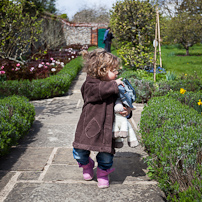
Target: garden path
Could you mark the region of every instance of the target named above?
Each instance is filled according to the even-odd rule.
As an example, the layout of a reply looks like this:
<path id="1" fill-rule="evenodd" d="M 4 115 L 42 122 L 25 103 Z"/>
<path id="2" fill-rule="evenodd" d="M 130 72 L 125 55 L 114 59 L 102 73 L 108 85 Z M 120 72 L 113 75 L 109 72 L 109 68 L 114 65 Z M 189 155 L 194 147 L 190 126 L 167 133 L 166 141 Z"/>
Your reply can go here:
<path id="1" fill-rule="evenodd" d="M 33 125 L 28 135 L 22 140 L 18 146 L 12 148 L 10 154 L 0 160 L 0 202 L 34 202 L 51 202 L 96 201 L 113 201 L 159 202 L 165 201 L 163 192 L 158 187 L 156 181 L 150 180 L 147 174 L 147 167 L 142 158 L 147 155 L 141 145 L 135 148 L 128 147 L 126 141 L 123 148 L 117 150 L 114 159 L 114 166 L 116 169 L 110 176 L 110 187 L 107 189 L 101 189 L 97 188 L 96 176 L 92 181 L 84 181 L 82 177 L 82 170 L 78 166 L 72 155 L 72 144 L 75 130 L 82 108 L 82 99 L 80 91 L 81 86 L 85 79 L 85 73 L 81 72 L 73 82 L 71 87 L 67 95 L 50 99 L 36 101 L 32 101 L 36 110 L 36 117 Z M 137 108 L 134 112 L 131 122 L 135 130 L 137 130 L 143 108 L 143 104 L 136 104 Z M 92 152 L 91 156 L 95 160 L 96 153 Z"/>

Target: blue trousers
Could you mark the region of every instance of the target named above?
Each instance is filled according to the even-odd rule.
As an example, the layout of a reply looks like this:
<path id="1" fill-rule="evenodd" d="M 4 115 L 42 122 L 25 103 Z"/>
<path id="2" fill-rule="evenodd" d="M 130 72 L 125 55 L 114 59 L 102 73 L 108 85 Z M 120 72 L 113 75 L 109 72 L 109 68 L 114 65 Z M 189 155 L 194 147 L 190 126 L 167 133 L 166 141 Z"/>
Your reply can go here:
<path id="1" fill-rule="evenodd" d="M 98 163 L 98 167 L 103 170 L 106 170 L 111 168 L 113 163 L 113 157 L 114 155 L 109 153 L 101 152 L 99 152 L 96 157 L 96 159 Z M 76 159 L 78 163 L 82 164 L 83 165 L 87 165 L 89 163 L 89 159 L 90 151 L 86 150 L 79 149 L 73 148 L 73 155 L 74 159 Z"/>

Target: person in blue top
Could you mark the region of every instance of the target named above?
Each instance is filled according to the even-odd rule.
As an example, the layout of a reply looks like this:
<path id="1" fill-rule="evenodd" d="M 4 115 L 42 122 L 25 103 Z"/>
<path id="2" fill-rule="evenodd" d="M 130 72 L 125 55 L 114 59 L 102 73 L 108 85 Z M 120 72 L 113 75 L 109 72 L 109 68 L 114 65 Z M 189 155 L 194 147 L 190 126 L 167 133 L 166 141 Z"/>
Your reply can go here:
<path id="1" fill-rule="evenodd" d="M 105 49 L 107 52 L 111 52 L 111 47 L 112 39 L 114 38 L 112 32 L 109 30 L 111 30 L 110 27 L 108 27 L 105 32 L 103 41 L 105 44 Z"/>

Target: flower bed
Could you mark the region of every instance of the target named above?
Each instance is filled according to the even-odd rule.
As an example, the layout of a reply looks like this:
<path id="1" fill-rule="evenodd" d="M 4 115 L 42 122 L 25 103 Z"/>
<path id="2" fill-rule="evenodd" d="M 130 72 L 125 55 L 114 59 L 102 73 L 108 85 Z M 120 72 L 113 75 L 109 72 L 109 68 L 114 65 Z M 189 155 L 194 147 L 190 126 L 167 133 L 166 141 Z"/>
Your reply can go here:
<path id="1" fill-rule="evenodd" d="M 76 76 L 82 67 L 82 60 L 81 56 L 76 55 L 74 58 L 72 54 L 71 59 L 63 68 L 63 62 L 54 61 L 54 58 L 50 58 L 51 61 L 49 67 L 45 67 L 49 65 L 44 62 L 38 62 L 36 70 L 32 70 L 29 65 L 27 69 L 29 72 L 29 79 L 25 79 L 22 75 L 14 73 L 18 75 L 20 79 L 10 80 L 0 80 L 0 97 L 4 97 L 13 95 L 17 95 L 24 96 L 31 100 L 42 99 L 57 96 L 63 95 L 67 92 L 72 81 Z M 30 77 L 34 71 L 37 76 L 43 75 L 46 77 L 42 79 L 35 79 Z M 56 68 L 51 65 L 55 62 L 58 66 L 56 71 L 52 68 Z M 49 56 L 53 56 L 51 52 L 43 57 L 49 58 Z M 42 60 L 37 59 L 37 62 Z M 11 68 L 8 70 L 10 71 L 13 69 Z M 86 49 L 88 47 L 82 47 Z M 24 71 L 23 67 L 21 71 Z M 46 71 L 50 70 L 49 73 Z M 42 59 L 45 60 L 45 58 Z M 66 49 L 69 50 L 71 49 Z"/>
<path id="2" fill-rule="evenodd" d="M 140 125 L 140 133 L 142 137 L 142 141 L 149 155 L 147 159 L 149 174 L 150 177 L 158 181 L 160 187 L 166 194 L 168 200 L 177 201 L 200 201 L 202 197 L 201 188 L 202 184 L 202 141 L 201 137 L 202 131 L 202 117 L 194 109 L 182 104 L 174 99 L 164 96 L 162 97 L 154 98 L 149 101 L 147 107 L 145 107 L 142 113 Z"/>
<path id="3" fill-rule="evenodd" d="M 174 92 L 175 91 L 179 92 L 181 88 L 185 88 L 187 91 L 192 92 L 197 92 L 202 91 L 202 82 L 198 80 L 183 80 L 171 81 L 155 82 L 137 78 L 137 77 L 133 75 L 132 77 L 128 76 L 129 77 L 126 76 L 131 83 L 134 88 L 136 92 L 137 96 L 136 102 L 139 103 L 146 103 L 153 97 L 157 97 L 166 95 L 170 92 Z"/>
<path id="4" fill-rule="evenodd" d="M 82 67 L 82 60 L 81 55 L 74 60 L 72 60 L 64 66 L 64 67 L 58 74 L 42 79 L 38 79 L 30 81 L 31 80 L 14 80 L 2 81 L 0 84 L 0 96 L 3 97 L 14 95 L 18 95 L 27 97 L 29 100 L 33 100 L 49 98 L 51 97 L 63 95 L 67 92 L 72 81 L 75 78 Z"/>
<path id="5" fill-rule="evenodd" d="M 22 64 L 17 62 L 6 59 L 0 59 L 0 80 L 23 80 L 28 79 L 31 81 L 35 79 L 43 79 L 57 74 L 64 66 L 64 64 L 66 64 L 77 57 L 78 56 L 78 52 L 84 49 L 88 49 L 88 46 L 84 46 L 79 45 L 75 46 L 72 46 L 77 49 L 74 49 L 70 47 L 64 47 L 60 49 L 44 51 L 43 53 L 39 53 L 32 56 L 28 59 L 26 63 Z"/>
<path id="6" fill-rule="evenodd" d="M 180 92 L 169 92 L 167 96 L 171 97 L 179 101 L 183 104 L 189 105 L 187 106 L 194 108 L 200 115 L 202 112 L 202 101 L 201 103 L 202 97 L 202 91 L 196 92 L 191 92 L 190 90 L 190 92 L 182 88 L 181 87 Z"/>

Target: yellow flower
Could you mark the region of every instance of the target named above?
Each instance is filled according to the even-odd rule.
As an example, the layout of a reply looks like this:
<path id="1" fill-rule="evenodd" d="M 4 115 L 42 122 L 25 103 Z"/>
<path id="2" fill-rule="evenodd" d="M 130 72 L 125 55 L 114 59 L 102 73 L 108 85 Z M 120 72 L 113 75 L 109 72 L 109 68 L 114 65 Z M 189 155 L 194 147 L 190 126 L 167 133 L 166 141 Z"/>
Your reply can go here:
<path id="1" fill-rule="evenodd" d="M 187 91 L 186 90 L 182 88 L 180 88 L 180 93 L 183 94 Z"/>
<path id="2" fill-rule="evenodd" d="M 199 106 L 202 105 L 201 99 L 199 99 L 198 104 Z"/>
<path id="3" fill-rule="evenodd" d="M 184 75 L 187 76 L 187 74 Z"/>

